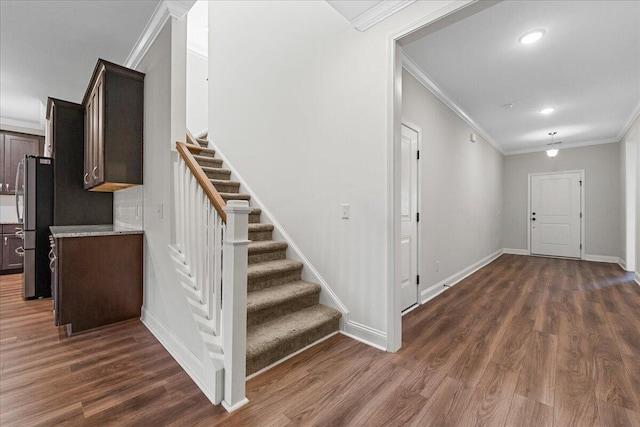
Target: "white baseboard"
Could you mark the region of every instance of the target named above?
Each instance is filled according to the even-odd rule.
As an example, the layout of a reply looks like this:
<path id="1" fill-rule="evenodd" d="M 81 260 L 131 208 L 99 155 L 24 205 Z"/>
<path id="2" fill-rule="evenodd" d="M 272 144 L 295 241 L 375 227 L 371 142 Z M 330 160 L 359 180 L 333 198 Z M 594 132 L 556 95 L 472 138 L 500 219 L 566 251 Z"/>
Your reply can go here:
<path id="1" fill-rule="evenodd" d="M 505 252 L 501 249 L 464 269 L 448 277 L 434 285 L 420 292 L 421 300 L 421 304 L 423 304 L 441 293 L 448 288 L 453 286 L 465 278 L 494 261 Z"/>
<path id="2" fill-rule="evenodd" d="M 508 248 L 504 248 L 503 251 L 504 254 L 523 255 L 529 255 L 529 252 L 525 249 L 518 249 Z"/>
<path id="3" fill-rule="evenodd" d="M 593 262 L 614 263 L 618 264 L 620 262 L 620 258 L 618 257 L 609 256 L 595 255 L 589 255 L 585 254 L 583 257 L 583 260 Z"/>
<path id="4" fill-rule="evenodd" d="M 627 271 L 626 267 L 626 263 L 624 259 L 621 256 L 618 260 L 617 264 L 625 271 Z"/>
<path id="5" fill-rule="evenodd" d="M 640 273 L 638 272 L 636 272 L 635 275 L 635 281 L 640 287 Z"/>
<path id="6" fill-rule="evenodd" d="M 368 345 L 386 352 L 387 344 L 387 338 L 386 333 L 356 322 L 351 320 L 346 320 L 344 323 L 344 329 L 342 332 L 344 335 Z"/>
<path id="7" fill-rule="evenodd" d="M 202 362 L 168 330 L 147 310 L 143 306 L 141 321 L 156 338 L 196 384 L 209 400 L 215 405 L 216 400 L 213 392 L 206 388 L 202 379 L 202 375 L 213 374 L 204 372 L 204 367 Z"/>

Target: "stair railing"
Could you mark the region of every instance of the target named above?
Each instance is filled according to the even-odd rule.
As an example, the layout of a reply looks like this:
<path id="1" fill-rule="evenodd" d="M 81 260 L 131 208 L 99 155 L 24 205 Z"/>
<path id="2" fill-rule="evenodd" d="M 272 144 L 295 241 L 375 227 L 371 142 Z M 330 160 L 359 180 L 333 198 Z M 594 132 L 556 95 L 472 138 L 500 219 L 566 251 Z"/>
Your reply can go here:
<path id="1" fill-rule="evenodd" d="M 176 146 L 179 156 L 176 181 L 176 233 L 177 245 L 189 269 L 194 289 L 200 299 L 200 304 L 208 321 L 212 324 L 212 336 L 222 338 L 215 342 L 220 343 L 223 356 L 224 378 L 223 405 L 229 412 L 248 402 L 245 396 L 246 368 L 246 318 L 248 246 L 248 215 L 251 210 L 246 201 L 230 201 L 226 204 L 192 154 L 198 154 L 204 149 L 177 141 Z"/>

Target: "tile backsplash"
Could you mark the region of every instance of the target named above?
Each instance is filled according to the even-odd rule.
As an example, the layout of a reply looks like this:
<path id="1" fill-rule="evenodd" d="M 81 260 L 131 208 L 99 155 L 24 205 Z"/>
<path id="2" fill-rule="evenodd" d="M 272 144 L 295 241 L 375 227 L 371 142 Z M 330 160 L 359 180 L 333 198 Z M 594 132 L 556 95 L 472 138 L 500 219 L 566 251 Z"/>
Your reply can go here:
<path id="1" fill-rule="evenodd" d="M 144 192 L 143 184 L 114 192 L 113 209 L 114 207 L 114 225 L 143 229 L 143 214 Z"/>
<path id="2" fill-rule="evenodd" d="M 15 196 L 9 195 L 0 196 L 0 223 L 17 223 L 17 216 L 15 202 Z"/>

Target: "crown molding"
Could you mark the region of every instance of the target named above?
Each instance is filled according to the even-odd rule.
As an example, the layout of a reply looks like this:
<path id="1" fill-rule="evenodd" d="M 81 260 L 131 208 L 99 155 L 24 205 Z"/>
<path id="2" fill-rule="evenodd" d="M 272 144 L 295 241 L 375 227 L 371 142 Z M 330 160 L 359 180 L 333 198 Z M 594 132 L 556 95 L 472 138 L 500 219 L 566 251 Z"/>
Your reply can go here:
<path id="1" fill-rule="evenodd" d="M 594 140 L 581 142 L 569 143 L 563 143 L 559 146 L 555 147 L 560 151 L 567 149 L 585 147 L 590 146 L 601 145 L 620 142 L 617 138 L 605 138 L 607 139 Z M 546 151 L 549 148 L 546 144 L 545 146 L 516 150 L 507 151 L 503 154 L 506 156 L 542 152 Z"/>
<path id="2" fill-rule="evenodd" d="M 352 25 L 359 31 L 363 32 L 392 15 L 405 8 L 415 2 L 417 0 L 384 0 L 351 20 Z"/>
<path id="3" fill-rule="evenodd" d="M 640 99 L 632 111 L 630 115 L 625 124 L 616 137 L 621 141 L 625 137 L 627 133 L 634 123 L 636 119 L 640 116 Z"/>
<path id="4" fill-rule="evenodd" d="M 142 59 L 153 43 L 170 17 L 179 19 L 184 17 L 195 3 L 196 0 L 161 0 L 152 15 L 134 46 L 124 63 L 125 67 L 134 69 L 138 66 Z"/>
<path id="5" fill-rule="evenodd" d="M 0 129 L 8 131 L 19 132 L 23 133 L 39 135 L 43 136 L 45 129 L 44 123 L 40 122 L 35 122 L 18 120 L 0 117 Z"/>
<path id="6" fill-rule="evenodd" d="M 492 146 L 501 154 L 505 155 L 505 151 L 501 145 L 497 143 L 487 131 L 481 126 L 463 109 L 453 101 L 453 99 L 432 80 L 421 67 L 412 60 L 405 52 L 401 50 L 402 62 L 402 67 L 420 82 L 424 86 L 453 111 L 475 131 L 479 134 Z"/>

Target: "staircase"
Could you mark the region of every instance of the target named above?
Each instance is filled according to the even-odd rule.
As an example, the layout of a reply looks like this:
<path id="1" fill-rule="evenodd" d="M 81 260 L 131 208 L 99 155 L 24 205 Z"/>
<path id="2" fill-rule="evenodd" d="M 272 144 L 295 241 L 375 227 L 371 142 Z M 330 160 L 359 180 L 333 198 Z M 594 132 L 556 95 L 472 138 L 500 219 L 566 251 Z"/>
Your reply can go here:
<path id="1" fill-rule="evenodd" d="M 248 235 L 251 242 L 248 247 L 246 374 L 251 375 L 332 333 L 338 331 L 341 312 L 318 303 L 321 286 L 302 280 L 303 263 L 286 258 L 288 243 L 273 240 L 273 225 L 261 222 L 261 209 L 252 209 L 249 215 Z M 240 193 L 240 183 L 231 180 L 231 171 L 224 169 L 222 160 L 216 158 L 214 150 L 208 148 L 207 140 L 198 138 L 197 142 L 200 146 L 197 150 L 193 150 L 193 156 L 225 202 L 232 200 L 243 200 L 250 201 L 250 195 Z"/>

